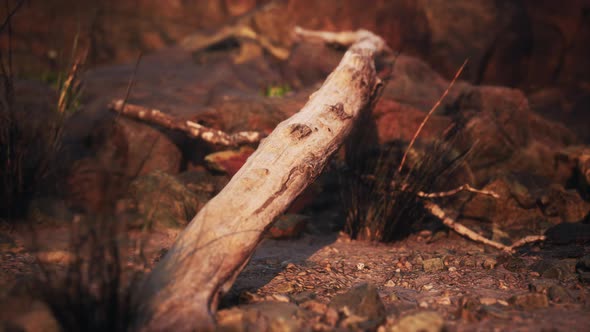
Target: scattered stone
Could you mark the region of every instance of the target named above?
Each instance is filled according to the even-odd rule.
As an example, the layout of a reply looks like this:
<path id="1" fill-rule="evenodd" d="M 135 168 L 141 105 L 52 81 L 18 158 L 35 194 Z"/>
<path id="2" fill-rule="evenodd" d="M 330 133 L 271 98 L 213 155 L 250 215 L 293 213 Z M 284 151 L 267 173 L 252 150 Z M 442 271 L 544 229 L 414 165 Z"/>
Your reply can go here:
<path id="1" fill-rule="evenodd" d="M 540 293 L 526 293 L 524 294 L 516 295 L 510 298 L 508 301 L 511 304 L 520 307 L 524 309 L 535 309 L 548 307 L 549 303 L 547 295 Z"/>
<path id="2" fill-rule="evenodd" d="M 431 284 L 425 284 L 427 285 L 423 285 L 422 288 L 424 291 L 428 291 L 432 290 L 434 286 Z"/>
<path id="3" fill-rule="evenodd" d="M 430 258 L 432 259 L 427 259 L 423 261 L 423 268 L 425 272 L 433 272 L 442 271 L 445 267 L 442 259 L 440 258 Z"/>
<path id="4" fill-rule="evenodd" d="M 498 300 L 495 298 L 483 297 L 479 299 L 481 304 L 484 305 L 490 306 L 491 305 L 498 303 Z"/>
<path id="5" fill-rule="evenodd" d="M 411 315 L 405 316 L 399 320 L 392 326 L 385 327 L 385 331 L 390 332 L 439 332 L 444 330 L 444 318 L 439 313 L 432 311 L 423 311 Z"/>
<path id="6" fill-rule="evenodd" d="M 495 258 L 491 257 L 486 257 L 488 258 L 485 258 L 482 264 L 482 267 L 490 270 L 495 268 L 497 264 L 497 260 Z"/>
<path id="7" fill-rule="evenodd" d="M 532 292 L 543 293 L 547 293 L 548 289 L 553 286 L 556 285 L 556 281 L 549 279 L 536 279 L 538 280 L 533 280 L 529 285 L 529 290 Z"/>
<path id="8" fill-rule="evenodd" d="M 285 331 L 297 331 L 301 329 L 301 321 L 296 318 L 301 314 L 299 309 L 295 304 L 280 302 L 272 302 L 262 302 L 219 311 L 217 314 L 218 330 L 223 331 L 275 331 L 280 332 Z"/>
<path id="9" fill-rule="evenodd" d="M 384 285 L 386 287 L 387 287 L 391 288 L 396 286 L 395 282 L 393 280 L 389 279 Z"/>
<path id="10" fill-rule="evenodd" d="M 362 325 L 363 328 L 375 328 L 383 322 L 386 316 L 385 307 L 380 297 L 376 287 L 371 284 L 365 283 L 350 289 L 347 293 L 336 295 L 330 302 L 329 307 L 339 311 L 346 307 L 350 312 L 352 314 L 364 318 Z"/>
<path id="11" fill-rule="evenodd" d="M 572 264 L 564 260 L 548 259 L 544 259 L 538 262 L 537 262 L 530 267 L 532 270 L 537 272 L 544 278 L 563 280 L 570 279 L 573 275 L 574 269 Z"/>

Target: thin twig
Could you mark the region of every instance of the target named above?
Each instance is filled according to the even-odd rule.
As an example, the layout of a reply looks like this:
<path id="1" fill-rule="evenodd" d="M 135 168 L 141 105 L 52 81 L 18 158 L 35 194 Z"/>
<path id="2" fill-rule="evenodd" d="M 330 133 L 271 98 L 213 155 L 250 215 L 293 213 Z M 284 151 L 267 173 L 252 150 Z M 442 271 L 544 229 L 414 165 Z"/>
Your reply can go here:
<path id="1" fill-rule="evenodd" d="M 427 193 L 420 191 L 416 193 L 419 197 L 426 198 L 439 198 L 451 196 L 456 194 L 462 191 L 466 191 L 470 192 L 484 195 L 491 196 L 497 199 L 501 197 L 498 194 L 492 191 L 486 190 L 482 190 L 471 187 L 469 184 L 465 184 L 452 190 L 441 192 Z"/>
<path id="2" fill-rule="evenodd" d="M 412 148 L 415 141 L 419 135 L 425 125 L 431 116 L 441 103 L 443 99 L 447 96 L 450 90 L 462 72 L 464 68 L 468 62 L 467 58 L 456 73 L 454 77 L 447 88 L 430 110 L 425 117 L 418 128 L 408 146 L 403 156 L 397 171 L 401 172 L 405 163 L 407 156 L 409 152 Z"/>
<path id="3" fill-rule="evenodd" d="M 446 214 L 438 205 L 427 200 L 424 204 L 425 208 L 433 215 L 443 221 L 443 224 L 457 233 L 477 242 L 502 250 L 507 253 L 512 254 L 514 253 L 516 248 L 532 242 L 544 241 L 546 237 L 542 235 L 536 236 L 528 236 L 518 240 L 509 246 L 503 244 L 486 238 L 461 224 L 457 222 Z"/>
<path id="4" fill-rule="evenodd" d="M 141 59 L 143 55 L 143 52 L 140 52 L 137 58 L 132 75 L 130 78 L 126 91 L 124 98 L 122 101 L 121 109 L 125 109 L 126 105 L 132 89 L 135 83 L 136 76 Z"/>

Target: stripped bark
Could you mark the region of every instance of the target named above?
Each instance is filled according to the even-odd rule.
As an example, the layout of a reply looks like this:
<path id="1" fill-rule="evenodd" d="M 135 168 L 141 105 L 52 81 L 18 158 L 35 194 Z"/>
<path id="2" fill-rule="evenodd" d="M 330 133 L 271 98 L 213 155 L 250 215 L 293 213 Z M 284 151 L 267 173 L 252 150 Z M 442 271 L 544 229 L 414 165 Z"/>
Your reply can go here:
<path id="1" fill-rule="evenodd" d="M 123 100 L 119 99 L 112 102 L 109 106 L 110 109 L 124 115 L 158 125 L 169 129 L 182 131 L 194 138 L 200 139 L 209 143 L 224 146 L 236 146 L 246 144 L 258 143 L 263 137 L 263 133 L 252 131 L 247 131 L 229 134 L 217 129 L 210 128 L 189 120 L 183 120 L 177 119 L 157 109 L 152 109 L 142 106 L 127 103 Z"/>
<path id="2" fill-rule="evenodd" d="M 291 202 L 321 173 L 329 158 L 342 144 L 362 112 L 369 112 L 380 93 L 383 84 L 375 70 L 375 58 L 390 51 L 382 39 L 367 31 L 352 33 L 351 46 L 336 69 L 332 72 L 318 91 L 311 95 L 307 104 L 296 114 L 279 124 L 269 136 L 263 140 L 255 152 L 221 192 L 208 203 L 191 222 L 165 256 L 147 277 L 135 300 L 138 312 L 136 327 L 141 330 L 191 331 L 212 329 L 214 325 L 213 315 L 220 295 L 229 289 L 240 272 L 246 265 L 266 229 L 271 225 L 274 219 L 286 210 Z"/>

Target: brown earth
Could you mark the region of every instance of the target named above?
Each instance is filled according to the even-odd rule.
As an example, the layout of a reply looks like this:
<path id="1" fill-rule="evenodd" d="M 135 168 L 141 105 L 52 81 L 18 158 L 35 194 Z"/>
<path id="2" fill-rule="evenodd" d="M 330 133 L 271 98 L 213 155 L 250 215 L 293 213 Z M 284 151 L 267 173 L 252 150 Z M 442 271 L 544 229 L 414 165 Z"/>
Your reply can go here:
<path id="1" fill-rule="evenodd" d="M 346 312 L 341 308 L 330 309 L 331 299 L 360 284 L 369 283 L 375 286 L 385 307 L 385 318 L 380 324 L 386 331 L 401 323 L 403 317 L 411 317 L 426 312 L 435 312 L 434 322 L 426 321 L 434 331 L 495 330 L 517 330 L 521 331 L 552 330 L 558 331 L 587 330 L 590 326 L 588 317 L 590 289 L 575 272 L 577 263 L 589 257 L 590 246 L 574 244 L 557 246 L 549 244 L 524 248 L 512 257 L 466 240 L 453 233 L 439 232 L 433 237 L 426 233 L 415 235 L 392 245 L 350 241 L 346 236 L 319 232 L 312 229 L 299 239 L 287 240 L 265 240 L 237 281 L 229 295 L 225 297 L 218 315 L 222 328 L 242 330 L 264 330 L 265 326 L 282 326 L 274 331 L 305 330 L 332 330 L 338 327 L 359 330 L 347 318 Z M 20 285 L 33 275 L 36 265 L 34 256 L 19 244 L 27 241 L 17 233 L 8 233 L 18 242 L 14 247 L 2 249 L 3 320 L 17 324 L 27 322 L 32 310 L 42 317 L 45 328 L 52 325 L 50 315 L 41 315 L 44 307 L 7 286 L 14 284 Z M 43 243 L 45 261 L 64 266 L 69 256 L 74 255 L 64 245 L 68 233 L 67 229 L 53 228 L 38 231 Z M 174 241 L 174 233 L 158 233 L 151 235 L 145 248 L 149 261 L 156 259 Z M 26 331 L 37 331 L 28 322 Z M 128 267 L 137 264 L 137 259 L 127 262 Z M 258 313 L 253 320 L 249 314 L 252 310 Z M 346 304 L 354 311 L 354 301 Z"/>

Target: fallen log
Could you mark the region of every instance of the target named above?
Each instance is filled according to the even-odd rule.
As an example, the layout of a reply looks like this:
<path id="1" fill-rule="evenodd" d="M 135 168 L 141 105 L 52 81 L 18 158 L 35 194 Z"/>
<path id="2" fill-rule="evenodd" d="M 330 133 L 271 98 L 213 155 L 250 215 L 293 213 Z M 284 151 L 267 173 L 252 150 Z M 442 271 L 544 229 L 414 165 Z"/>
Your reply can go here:
<path id="1" fill-rule="evenodd" d="M 339 33 L 327 33 L 315 34 L 298 28 L 298 33 L 304 37 L 320 38 L 332 41 L 339 41 L 350 47 L 337 67 L 329 76 L 320 89 L 310 96 L 308 103 L 296 114 L 279 124 L 267 138 L 263 139 L 255 152 L 221 192 L 204 207 L 179 236 L 175 243 L 143 282 L 134 300 L 137 312 L 135 328 L 139 330 L 176 331 L 210 330 L 214 328 L 214 314 L 220 296 L 229 289 L 252 255 L 264 232 L 289 205 L 322 171 L 330 157 L 341 145 L 350 132 L 361 113 L 370 111 L 379 96 L 383 83 L 375 68 L 376 57 L 392 53 L 382 39 L 368 31 L 347 32 L 344 39 L 338 39 Z"/>

